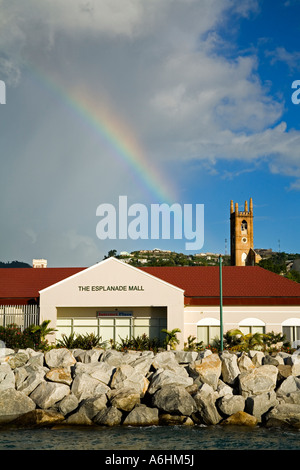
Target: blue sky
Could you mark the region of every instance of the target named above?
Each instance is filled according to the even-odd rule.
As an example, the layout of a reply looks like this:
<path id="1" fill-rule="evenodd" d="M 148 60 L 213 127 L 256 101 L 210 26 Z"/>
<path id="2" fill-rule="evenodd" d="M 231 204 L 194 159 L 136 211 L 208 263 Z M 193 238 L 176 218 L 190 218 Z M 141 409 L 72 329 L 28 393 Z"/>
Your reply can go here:
<path id="1" fill-rule="evenodd" d="M 96 209 L 100 204 L 109 203 L 117 207 L 119 195 L 127 195 L 129 204 L 140 203 L 150 209 L 151 204 L 167 202 L 156 197 L 161 193 L 173 194 L 172 201 L 181 204 L 204 204 L 204 245 L 200 251 L 225 253 L 225 238 L 229 252 L 229 210 L 231 198 L 241 206 L 252 196 L 254 204 L 254 247 L 299 253 L 300 129 L 300 106 L 292 103 L 292 82 L 300 79 L 300 0 L 108 0 L 9 0 L 0 0 L 0 79 L 6 83 L 6 105 L 0 105 L 1 170 L 0 178 L 1 217 L 0 260 L 9 261 L 16 259 L 31 263 L 33 258 L 47 258 L 49 266 L 88 266 L 100 260 L 111 248 L 120 251 L 159 248 L 185 252 L 185 240 L 100 240 L 96 234 L 97 222 Z M 107 140 L 103 132 L 103 122 L 110 116 L 112 136 Z M 145 158 L 145 169 L 140 173 L 135 170 L 141 157 Z M 91 105 L 83 112 L 83 94 Z M 126 144 L 131 163 L 120 146 Z M 91 120 L 92 103 L 95 107 L 94 126 Z M 147 172 L 148 168 L 154 169 L 154 176 Z"/>

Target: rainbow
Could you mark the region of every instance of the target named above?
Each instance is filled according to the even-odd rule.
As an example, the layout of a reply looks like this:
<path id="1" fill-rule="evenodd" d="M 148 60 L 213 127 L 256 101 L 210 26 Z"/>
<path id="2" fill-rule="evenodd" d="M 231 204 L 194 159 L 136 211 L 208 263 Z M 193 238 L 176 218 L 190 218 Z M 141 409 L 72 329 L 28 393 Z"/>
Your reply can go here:
<path id="1" fill-rule="evenodd" d="M 133 131 L 129 127 L 125 120 L 120 118 L 120 114 L 112 111 L 112 108 L 101 102 L 101 103 L 82 88 L 68 88 L 58 85 L 58 82 L 51 79 L 43 74 L 35 68 L 34 75 L 42 85 L 46 86 L 71 111 L 75 113 L 91 131 L 96 132 L 97 136 L 112 150 L 114 155 L 118 162 L 126 166 L 129 171 L 134 174 L 135 179 L 144 193 L 147 189 L 149 199 L 154 203 L 166 203 L 171 204 L 176 201 L 176 192 L 165 175 L 161 175 L 153 163 L 147 159 L 144 151 L 138 142 Z"/>

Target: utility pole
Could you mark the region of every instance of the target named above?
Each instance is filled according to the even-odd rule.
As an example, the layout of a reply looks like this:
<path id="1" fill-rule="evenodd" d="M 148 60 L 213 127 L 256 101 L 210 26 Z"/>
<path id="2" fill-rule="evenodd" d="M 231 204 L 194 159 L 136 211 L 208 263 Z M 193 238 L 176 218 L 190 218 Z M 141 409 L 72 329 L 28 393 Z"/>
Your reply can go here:
<path id="1" fill-rule="evenodd" d="M 220 345 L 221 353 L 223 350 L 223 302 L 222 283 L 222 257 L 220 254 L 219 259 L 219 277 L 220 297 Z"/>

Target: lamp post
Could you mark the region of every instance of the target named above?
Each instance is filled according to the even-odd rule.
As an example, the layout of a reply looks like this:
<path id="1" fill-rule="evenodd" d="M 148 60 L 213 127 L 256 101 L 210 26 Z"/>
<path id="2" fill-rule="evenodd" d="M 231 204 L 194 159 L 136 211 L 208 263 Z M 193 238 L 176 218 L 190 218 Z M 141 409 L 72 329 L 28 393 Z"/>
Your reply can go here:
<path id="1" fill-rule="evenodd" d="M 223 350 L 223 304 L 222 285 L 222 257 L 220 254 L 219 259 L 219 278 L 220 298 L 220 348 L 222 352 Z"/>

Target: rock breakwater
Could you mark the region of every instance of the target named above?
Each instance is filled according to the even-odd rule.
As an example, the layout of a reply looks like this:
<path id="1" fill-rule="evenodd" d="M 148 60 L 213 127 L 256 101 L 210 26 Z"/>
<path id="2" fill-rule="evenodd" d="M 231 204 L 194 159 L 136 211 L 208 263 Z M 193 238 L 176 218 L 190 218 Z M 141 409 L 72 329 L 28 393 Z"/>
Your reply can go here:
<path id="1" fill-rule="evenodd" d="M 122 352 L 115 350 L 94 349 L 87 351 L 83 350 L 53 349 L 44 353 L 28 349 L 16 351 L 2 348 L 0 353 L 0 426 L 37 427 L 59 425 L 141 426 L 162 425 L 182 425 L 191 426 L 200 424 L 209 425 L 285 426 L 300 429 L 300 355 L 280 352 L 269 355 L 257 350 L 246 353 L 234 353 L 227 351 L 217 354 L 207 350 L 199 352 L 191 351 L 163 351 L 155 354 L 151 351 L 132 351 Z"/>

